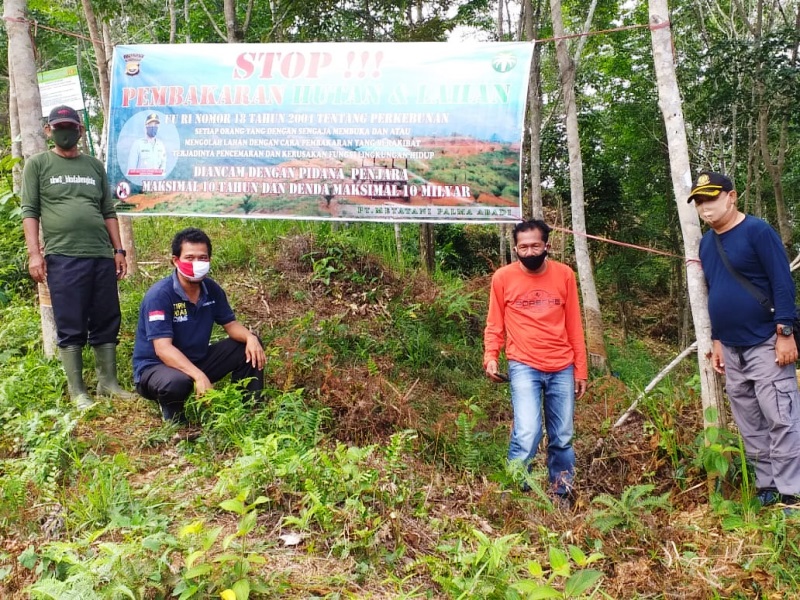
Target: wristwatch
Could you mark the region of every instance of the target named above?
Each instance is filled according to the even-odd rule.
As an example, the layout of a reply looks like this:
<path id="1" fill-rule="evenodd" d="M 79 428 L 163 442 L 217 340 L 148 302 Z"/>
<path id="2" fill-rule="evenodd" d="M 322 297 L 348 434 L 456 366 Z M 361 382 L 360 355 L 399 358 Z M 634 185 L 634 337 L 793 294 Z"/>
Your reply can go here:
<path id="1" fill-rule="evenodd" d="M 127 255 L 126 250 L 121 248 L 118 248 L 114 249 L 114 254 L 120 254 L 124 256 L 122 257 L 126 257 Z"/>
<path id="2" fill-rule="evenodd" d="M 791 325 L 787 325 L 777 324 L 777 334 L 784 336 L 789 336 L 793 335 L 793 328 Z"/>

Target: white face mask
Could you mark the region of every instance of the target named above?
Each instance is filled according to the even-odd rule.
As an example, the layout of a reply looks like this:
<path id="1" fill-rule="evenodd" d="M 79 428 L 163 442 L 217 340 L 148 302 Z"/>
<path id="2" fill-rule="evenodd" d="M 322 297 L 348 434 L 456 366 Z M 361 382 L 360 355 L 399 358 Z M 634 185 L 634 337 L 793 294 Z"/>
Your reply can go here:
<path id="1" fill-rule="evenodd" d="M 198 282 L 205 278 L 210 269 L 210 261 L 184 261 L 178 260 L 176 266 L 180 273 L 187 279 L 192 282 Z"/>
<path id="2" fill-rule="evenodd" d="M 732 206 L 726 197 L 723 201 L 707 201 L 698 206 L 697 208 L 699 216 L 707 223 L 712 226 L 720 222 L 721 219 L 731 210 Z"/>

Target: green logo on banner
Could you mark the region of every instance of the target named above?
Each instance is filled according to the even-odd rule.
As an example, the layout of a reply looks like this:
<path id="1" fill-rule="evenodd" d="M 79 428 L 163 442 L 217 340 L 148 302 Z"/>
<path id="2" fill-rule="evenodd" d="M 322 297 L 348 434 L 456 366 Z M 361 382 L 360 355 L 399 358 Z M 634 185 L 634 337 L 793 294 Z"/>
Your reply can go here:
<path id="1" fill-rule="evenodd" d="M 494 70 L 500 73 L 505 73 L 510 71 L 516 66 L 517 60 L 516 56 L 507 52 L 503 52 L 496 55 L 492 61 L 492 66 Z"/>

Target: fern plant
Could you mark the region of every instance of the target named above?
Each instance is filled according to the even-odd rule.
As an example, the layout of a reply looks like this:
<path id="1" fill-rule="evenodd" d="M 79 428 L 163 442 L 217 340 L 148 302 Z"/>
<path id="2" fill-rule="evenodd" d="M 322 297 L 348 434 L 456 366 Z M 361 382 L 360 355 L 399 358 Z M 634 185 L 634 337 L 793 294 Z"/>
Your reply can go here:
<path id="1" fill-rule="evenodd" d="M 642 520 L 643 516 L 650 513 L 654 510 L 661 510 L 670 511 L 669 492 L 656 496 L 651 495 L 655 487 L 651 484 L 633 486 L 626 488 L 619 499 L 607 494 L 600 494 L 592 500 L 593 504 L 605 507 L 591 513 L 590 518 L 595 527 L 604 533 L 616 528 L 631 530 L 639 534 L 643 533 L 645 528 Z"/>
<path id="2" fill-rule="evenodd" d="M 391 475 L 399 474 L 408 469 L 406 461 L 407 455 L 410 451 L 413 443 L 417 438 L 416 432 L 412 430 L 405 430 L 391 435 L 389 443 L 383 451 L 384 456 L 387 461 L 387 467 Z"/>
<path id="3" fill-rule="evenodd" d="M 9 529 L 23 518 L 23 510 L 26 505 L 26 481 L 16 474 L 7 472 L 0 472 L 0 535 L 5 535 Z M 7 465 L 3 465 L 3 470 L 9 469 Z"/>
<path id="4" fill-rule="evenodd" d="M 465 403 L 467 412 L 459 413 L 456 419 L 456 432 L 455 451 L 457 455 L 453 462 L 460 465 L 467 471 L 472 473 L 477 471 L 485 462 L 483 450 L 487 445 L 487 433 L 475 431 L 480 421 L 485 415 L 481 408 L 470 400 Z"/>

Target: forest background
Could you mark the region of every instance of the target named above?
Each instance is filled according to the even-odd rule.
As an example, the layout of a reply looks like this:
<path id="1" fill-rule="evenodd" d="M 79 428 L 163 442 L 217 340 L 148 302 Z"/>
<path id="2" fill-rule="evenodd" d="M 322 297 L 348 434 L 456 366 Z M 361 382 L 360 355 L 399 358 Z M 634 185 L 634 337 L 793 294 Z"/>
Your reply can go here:
<path id="1" fill-rule="evenodd" d="M 104 62 L 115 43 L 366 41 L 442 41 L 456 37 L 537 40 L 532 102 L 541 106 L 538 123 L 525 134 L 524 204 L 562 230 L 571 230 L 575 196 L 570 180 L 566 122 L 551 15 L 562 13 L 566 33 L 592 32 L 569 40 L 581 144 L 585 232 L 620 244 L 591 240 L 589 259 L 599 295 L 607 363 L 593 373 L 591 390 L 577 417 L 580 495 L 574 511 L 559 514 L 546 500 L 541 467 L 531 475 L 535 493 L 520 495 L 502 463 L 509 416 L 507 389 L 489 384 L 480 374 L 480 337 L 489 273 L 511 257 L 496 226 L 434 226 L 435 253 L 421 253 L 417 226 L 358 225 L 336 230 L 325 224 L 138 219 L 132 224 L 143 270 L 124 285 L 123 362 L 129 354 L 139 298 L 163 269 L 170 234 L 187 221 L 207 228 L 220 246 L 214 274 L 229 285 L 243 320 L 266 338 L 273 353 L 267 376 L 271 395 L 266 407 L 250 407 L 228 386 L 195 407 L 205 435 L 191 443 L 159 421 L 147 402 L 103 406 L 81 417 L 69 408 L 58 363 L 43 358 L 33 286 L 27 276 L 13 177 L 10 119 L 3 117 L 2 212 L 0 437 L 0 589 L 5 597 L 220 597 L 401 597 L 791 597 L 798 591 L 797 529 L 782 511 L 757 511 L 738 438 L 720 430 L 702 437 L 696 368 L 687 363 L 642 401 L 641 411 L 618 429 L 611 425 L 663 365 L 694 339 L 666 136 L 659 108 L 646 4 L 633 2 L 381 2 L 111 2 L 27 3 L 39 71 L 78 63 L 99 154 L 103 154 Z M 796 1 L 695 1 L 673 6 L 669 16 L 693 173 L 708 167 L 729 173 L 738 184 L 742 209 L 772 222 L 793 258 L 800 164 L 799 70 L 800 6 Z M 555 233 L 555 257 L 577 267 L 574 236 Z M 14 103 L 7 71 L 0 83 L 3 107 Z"/>

